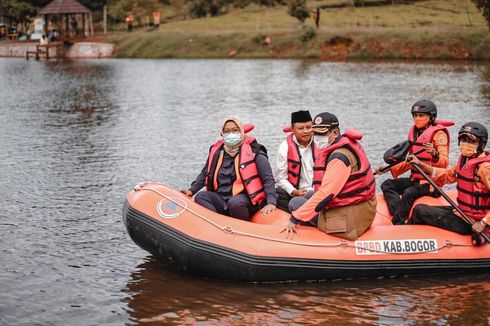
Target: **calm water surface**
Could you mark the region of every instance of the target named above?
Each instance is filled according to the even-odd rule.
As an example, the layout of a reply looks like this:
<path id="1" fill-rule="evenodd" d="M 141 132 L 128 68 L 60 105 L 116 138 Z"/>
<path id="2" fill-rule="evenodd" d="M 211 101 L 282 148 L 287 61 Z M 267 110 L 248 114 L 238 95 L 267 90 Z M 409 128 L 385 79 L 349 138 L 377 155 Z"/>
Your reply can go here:
<path id="1" fill-rule="evenodd" d="M 410 124 L 410 106 L 421 97 L 431 98 L 439 106 L 439 118 L 454 119 L 458 125 L 450 131 L 454 140 L 460 124 L 475 119 L 490 127 L 490 64 L 404 63 L 333 63 L 257 60 L 110 60 L 52 63 L 0 58 L 0 195 L 4 202 L 0 215 L 0 324 L 12 325 L 49 324 L 57 325 L 146 324 L 320 324 L 453 324 L 490 325 L 490 274 L 407 278 L 254 285 L 193 278 L 179 273 L 157 261 L 130 240 L 121 221 L 121 207 L 126 195 L 136 183 L 147 180 L 160 181 L 178 188 L 187 187 L 204 164 L 209 145 L 217 138 L 219 121 L 227 115 L 234 114 L 257 125 L 253 134 L 268 148 L 273 163 L 277 147 L 284 136 L 281 129 L 288 124 L 290 111 L 307 108 L 314 114 L 327 110 L 339 116 L 342 128 L 358 128 L 365 134 L 363 141 L 373 166 L 381 165 L 383 150 L 405 138 Z M 453 140 L 451 159 L 455 161 L 457 153 Z"/>

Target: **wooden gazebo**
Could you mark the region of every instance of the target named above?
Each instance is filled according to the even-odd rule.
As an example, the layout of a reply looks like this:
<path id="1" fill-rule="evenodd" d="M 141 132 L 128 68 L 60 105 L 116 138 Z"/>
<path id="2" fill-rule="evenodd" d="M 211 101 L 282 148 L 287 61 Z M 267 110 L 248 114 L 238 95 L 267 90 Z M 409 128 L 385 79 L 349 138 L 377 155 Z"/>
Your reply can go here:
<path id="1" fill-rule="evenodd" d="M 45 34 L 48 35 L 48 18 L 54 16 L 60 16 L 60 38 L 63 40 L 70 37 L 69 31 L 75 29 L 75 33 L 76 35 L 78 30 L 77 25 L 77 16 L 81 15 L 82 21 L 82 37 L 90 36 L 94 34 L 93 29 L 92 13 L 87 7 L 75 0 L 54 0 L 41 9 L 39 14 L 44 16 L 44 23 L 45 21 L 44 30 Z"/>

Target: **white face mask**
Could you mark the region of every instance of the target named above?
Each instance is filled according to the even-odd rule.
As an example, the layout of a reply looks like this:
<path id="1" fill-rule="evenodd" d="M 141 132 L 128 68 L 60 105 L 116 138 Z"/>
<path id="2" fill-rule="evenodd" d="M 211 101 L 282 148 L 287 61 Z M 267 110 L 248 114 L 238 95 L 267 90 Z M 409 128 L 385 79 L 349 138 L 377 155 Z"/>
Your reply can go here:
<path id="1" fill-rule="evenodd" d="M 230 133 L 225 133 L 223 136 L 223 140 L 225 144 L 231 147 L 233 147 L 237 145 L 241 142 L 241 134 L 238 132 L 228 132 Z"/>
<path id="2" fill-rule="evenodd" d="M 329 135 L 314 135 L 314 141 L 318 148 L 323 149 L 328 147 L 329 145 Z"/>

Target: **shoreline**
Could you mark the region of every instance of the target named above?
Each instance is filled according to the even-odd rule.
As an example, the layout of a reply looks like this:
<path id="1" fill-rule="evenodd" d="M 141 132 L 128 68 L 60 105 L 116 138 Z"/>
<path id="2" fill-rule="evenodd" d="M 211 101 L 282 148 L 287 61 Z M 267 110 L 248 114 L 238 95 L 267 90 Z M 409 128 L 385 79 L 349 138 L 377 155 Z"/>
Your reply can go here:
<path id="1" fill-rule="evenodd" d="M 324 61 L 407 60 L 413 61 L 424 60 L 489 61 L 490 61 L 490 32 L 483 30 L 473 30 L 456 32 L 383 30 L 374 32 L 370 31 L 348 31 L 343 33 L 315 31 L 311 29 L 304 29 L 290 32 L 258 33 L 253 34 L 239 33 L 208 35 L 198 35 L 191 33 L 168 32 L 148 35 L 144 32 L 136 32 L 128 38 L 120 35 L 109 36 L 108 41 L 116 45 L 114 57 L 119 58 L 228 58 L 267 59 L 315 59 Z M 309 33 L 315 34 L 307 41 L 301 40 Z"/>

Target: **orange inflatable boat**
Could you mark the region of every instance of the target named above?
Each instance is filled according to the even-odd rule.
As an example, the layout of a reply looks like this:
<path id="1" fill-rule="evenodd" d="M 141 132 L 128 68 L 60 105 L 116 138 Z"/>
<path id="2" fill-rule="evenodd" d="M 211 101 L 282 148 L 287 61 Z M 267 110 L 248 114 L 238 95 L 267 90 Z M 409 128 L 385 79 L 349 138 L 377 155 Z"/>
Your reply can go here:
<path id="1" fill-rule="evenodd" d="M 289 241 L 280 231 L 288 222 L 290 214 L 277 210 L 266 216 L 256 213 L 251 222 L 239 220 L 215 213 L 194 203 L 192 199 L 165 185 L 151 182 L 138 185 L 128 196 L 123 208 L 123 219 L 129 235 L 139 246 L 161 259 L 190 274 L 212 278 L 254 282 L 276 282 L 298 280 L 317 280 L 359 278 L 437 273 L 458 273 L 490 270 L 490 243 L 477 247 L 472 245 L 470 237 L 430 226 L 414 225 L 393 226 L 383 196 L 378 194 L 378 205 L 376 218 L 369 230 L 356 241 L 349 241 L 326 234 L 312 227 L 297 226 L 299 234 Z M 417 201 L 435 205 L 447 205 L 443 198 L 424 197 Z M 456 194 L 450 191 L 450 195 L 453 199 Z"/>

